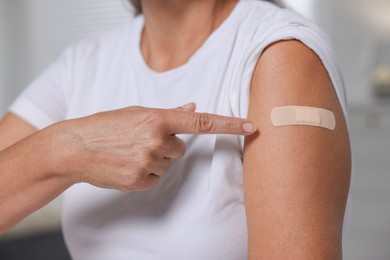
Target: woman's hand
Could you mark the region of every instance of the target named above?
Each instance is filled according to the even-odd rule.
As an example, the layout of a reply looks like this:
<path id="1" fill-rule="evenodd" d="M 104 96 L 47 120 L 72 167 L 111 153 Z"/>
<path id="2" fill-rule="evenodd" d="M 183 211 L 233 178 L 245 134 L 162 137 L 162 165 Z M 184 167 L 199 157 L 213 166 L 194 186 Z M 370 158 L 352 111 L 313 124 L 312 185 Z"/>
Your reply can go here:
<path id="1" fill-rule="evenodd" d="M 58 124 L 56 132 L 58 137 L 57 144 L 61 149 L 57 155 L 59 159 L 59 168 L 66 169 L 66 174 L 71 178 L 73 183 L 86 182 L 99 187 L 117 189 L 123 191 L 136 191 L 150 189 L 158 183 L 160 176 L 166 172 L 170 165 L 172 159 L 179 159 L 185 154 L 185 143 L 175 134 L 230 134 L 249 135 L 256 131 L 255 126 L 246 120 L 201 113 L 195 113 L 195 104 L 190 104 L 181 108 L 168 110 L 139 107 L 131 107 L 108 112 L 99 113 L 85 118 L 66 121 Z"/>
<path id="2" fill-rule="evenodd" d="M 255 126 L 246 120 L 193 112 L 195 108 L 195 104 L 190 104 L 182 108 L 172 110 L 154 109 L 138 107 L 131 107 L 108 112 L 99 113 L 88 117 L 60 122 L 38 132 L 26 122 L 14 115 L 9 114 L 0 123 L 0 209 L 0 235 L 31 213 L 48 203 L 72 185 L 81 182 L 86 182 L 99 187 L 115 189 L 125 191 L 148 190 L 157 184 L 160 176 L 168 169 L 171 160 L 181 158 L 185 151 L 184 143 L 174 134 L 237 134 L 248 135 L 256 131 Z"/>

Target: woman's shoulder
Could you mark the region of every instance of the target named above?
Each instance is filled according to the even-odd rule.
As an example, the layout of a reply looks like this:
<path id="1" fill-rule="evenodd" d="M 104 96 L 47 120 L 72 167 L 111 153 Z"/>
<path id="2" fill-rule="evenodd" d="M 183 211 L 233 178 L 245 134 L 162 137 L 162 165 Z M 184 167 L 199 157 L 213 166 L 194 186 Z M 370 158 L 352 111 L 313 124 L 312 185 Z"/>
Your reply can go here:
<path id="1" fill-rule="evenodd" d="M 250 86 L 254 69 L 264 51 L 270 46 L 277 42 L 289 40 L 296 40 L 303 44 L 311 50 L 319 57 L 329 74 L 345 111 L 345 97 L 344 82 L 335 57 L 330 41 L 324 32 L 312 21 L 286 8 L 282 8 L 276 5 L 266 1 L 250 0 L 240 0 L 240 17 L 234 39 L 235 43 L 231 73 L 235 75 L 231 77 L 232 93 L 240 93 L 235 95 L 241 99 L 237 102 L 242 104 L 240 108 L 240 112 L 235 112 L 236 116 L 245 117 L 247 114 L 247 100 L 249 100 Z M 288 45 L 281 45 L 284 48 Z M 236 79 L 240 82 L 235 81 Z"/>

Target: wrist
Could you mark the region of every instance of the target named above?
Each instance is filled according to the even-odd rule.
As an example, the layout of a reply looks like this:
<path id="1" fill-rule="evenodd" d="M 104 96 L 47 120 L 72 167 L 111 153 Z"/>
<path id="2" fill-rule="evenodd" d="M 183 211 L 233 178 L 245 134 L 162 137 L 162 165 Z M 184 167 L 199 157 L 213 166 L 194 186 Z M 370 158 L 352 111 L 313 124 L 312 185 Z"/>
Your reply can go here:
<path id="1" fill-rule="evenodd" d="M 72 168 L 75 163 L 75 158 L 77 158 L 77 148 L 78 139 L 76 135 L 72 133 L 71 129 L 72 121 L 70 120 L 60 122 L 46 128 L 40 132 L 42 143 L 43 154 L 47 155 L 45 162 L 47 166 L 47 172 L 52 175 L 60 179 L 66 184 L 70 186 L 80 182 L 80 177 L 76 176 Z"/>

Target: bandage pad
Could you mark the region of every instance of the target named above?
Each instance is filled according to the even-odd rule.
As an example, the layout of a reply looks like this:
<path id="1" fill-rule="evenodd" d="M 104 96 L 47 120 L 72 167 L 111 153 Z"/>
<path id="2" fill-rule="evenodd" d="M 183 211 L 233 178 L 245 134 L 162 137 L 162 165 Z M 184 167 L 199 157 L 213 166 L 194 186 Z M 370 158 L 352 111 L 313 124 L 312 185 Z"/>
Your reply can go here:
<path id="1" fill-rule="evenodd" d="M 271 113 L 271 121 L 273 125 L 277 127 L 281 126 L 296 125 L 303 125 L 320 127 L 325 128 L 330 130 L 334 130 L 336 126 L 336 122 L 335 117 L 333 112 L 322 108 L 303 106 L 284 106 L 282 107 L 274 107 Z"/>

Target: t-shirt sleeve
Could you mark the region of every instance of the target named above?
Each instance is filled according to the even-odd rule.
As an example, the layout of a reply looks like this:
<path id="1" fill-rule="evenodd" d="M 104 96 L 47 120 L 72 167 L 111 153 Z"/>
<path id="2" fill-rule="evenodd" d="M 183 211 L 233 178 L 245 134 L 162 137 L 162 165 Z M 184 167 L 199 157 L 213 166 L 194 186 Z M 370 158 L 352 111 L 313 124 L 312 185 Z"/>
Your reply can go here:
<path id="1" fill-rule="evenodd" d="M 39 130 L 57 122 L 64 120 L 66 116 L 70 90 L 71 86 L 71 72 L 73 51 L 72 47 L 68 47 L 62 54 L 58 60 L 49 67 L 35 80 L 27 87 L 11 105 L 8 111 L 18 116 Z"/>
<path id="2" fill-rule="evenodd" d="M 259 59 L 264 50 L 273 43 L 283 40 L 289 40 L 294 39 L 300 41 L 315 52 L 322 62 L 328 73 L 345 115 L 347 114 L 346 96 L 344 82 L 341 72 L 335 58 L 330 42 L 325 34 L 313 23 L 296 15 L 289 16 L 290 22 L 281 15 L 281 17 L 272 22 L 272 26 L 269 26 L 268 30 L 259 30 L 252 38 L 250 42 L 246 44 L 245 52 L 241 57 L 240 68 L 235 68 L 236 77 L 233 81 L 231 101 L 235 105 L 232 109 L 237 117 L 246 117 L 248 111 L 250 90 L 250 86 L 254 70 Z"/>
<path id="3" fill-rule="evenodd" d="M 269 23 L 269 26 L 262 27 L 263 30 L 257 30 L 249 42 L 245 43 L 244 51 L 240 55 L 239 62 L 234 66 L 230 72 L 231 76 L 230 103 L 232 107 L 233 115 L 237 117 L 246 118 L 248 113 L 250 94 L 250 87 L 254 71 L 257 63 L 261 55 L 266 48 L 272 44 L 279 41 L 295 39 L 300 41 L 316 53 L 322 62 L 329 75 L 348 124 L 347 113 L 347 106 L 344 82 L 341 72 L 338 66 L 332 50 L 330 42 L 325 34 L 313 23 L 297 15 L 284 16 L 285 11 L 282 11 L 280 17 Z M 243 148 L 243 138 L 240 138 L 241 146 Z"/>

